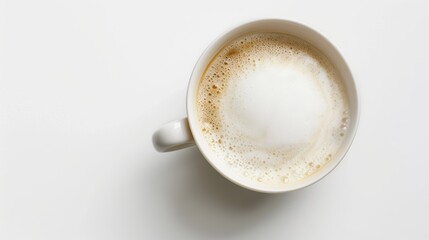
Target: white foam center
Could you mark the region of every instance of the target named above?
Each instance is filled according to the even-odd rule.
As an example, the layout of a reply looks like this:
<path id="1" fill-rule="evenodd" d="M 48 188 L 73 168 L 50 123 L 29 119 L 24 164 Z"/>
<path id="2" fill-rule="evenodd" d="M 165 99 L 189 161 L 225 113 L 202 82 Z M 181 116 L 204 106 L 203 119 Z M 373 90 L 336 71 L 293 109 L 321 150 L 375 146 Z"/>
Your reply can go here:
<path id="1" fill-rule="evenodd" d="M 271 63 L 263 64 L 252 71 L 240 75 L 228 89 L 221 102 L 221 109 L 225 109 L 224 120 L 230 127 L 230 131 L 252 139 L 259 147 L 276 148 L 283 146 L 292 146 L 307 143 L 316 135 L 326 114 L 326 101 L 315 77 L 297 64 L 275 60 Z"/>

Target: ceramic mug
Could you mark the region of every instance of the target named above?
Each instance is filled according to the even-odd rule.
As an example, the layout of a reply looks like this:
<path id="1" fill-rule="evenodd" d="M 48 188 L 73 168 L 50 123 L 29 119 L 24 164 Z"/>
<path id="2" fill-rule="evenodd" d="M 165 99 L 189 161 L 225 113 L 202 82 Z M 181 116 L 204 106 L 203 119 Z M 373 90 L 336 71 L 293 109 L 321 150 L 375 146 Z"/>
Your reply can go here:
<path id="1" fill-rule="evenodd" d="M 218 172 L 231 181 L 243 187 L 254 191 L 270 193 L 286 192 L 299 189 L 310 185 L 321 179 L 334 169 L 344 157 L 351 145 L 357 129 L 359 114 L 358 97 L 355 82 L 348 66 L 338 50 L 324 37 L 313 29 L 293 21 L 276 19 L 264 19 L 246 23 L 232 29 L 223 34 L 210 44 L 202 54 L 196 64 L 190 78 L 187 93 L 187 118 L 167 123 L 154 133 L 152 140 L 155 147 L 158 151 L 163 152 L 173 151 L 191 146 L 196 144 L 199 149 L 207 160 Z M 201 77 L 213 57 L 231 40 L 250 32 L 277 32 L 293 35 L 306 41 L 323 53 L 331 62 L 338 72 L 346 90 L 350 107 L 350 120 L 348 132 L 344 141 L 336 156 L 318 171 L 302 180 L 286 185 L 282 188 L 266 186 L 257 186 L 243 180 L 236 176 L 228 175 L 226 170 L 227 166 L 219 163 L 222 159 L 217 159 L 215 155 L 212 153 L 201 132 L 196 112 L 196 102 L 197 92 Z"/>

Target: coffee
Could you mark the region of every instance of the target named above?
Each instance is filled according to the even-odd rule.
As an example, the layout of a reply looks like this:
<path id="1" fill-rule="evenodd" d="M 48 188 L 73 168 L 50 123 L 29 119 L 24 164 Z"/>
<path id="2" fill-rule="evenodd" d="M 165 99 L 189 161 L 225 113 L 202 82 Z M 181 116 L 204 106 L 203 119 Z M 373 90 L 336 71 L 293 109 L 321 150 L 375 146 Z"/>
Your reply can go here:
<path id="1" fill-rule="evenodd" d="M 295 182 L 313 174 L 320 169 L 333 158 L 339 150 L 347 133 L 349 118 L 347 96 L 340 78 L 332 65 L 324 55 L 310 44 L 294 36 L 278 33 L 260 33 L 256 32 L 241 36 L 229 42 L 212 59 L 201 78 L 197 94 L 196 106 L 200 129 L 210 149 L 215 155 L 217 160 L 226 165 L 229 172 L 246 181 L 253 182 L 260 185 L 281 186 Z"/>

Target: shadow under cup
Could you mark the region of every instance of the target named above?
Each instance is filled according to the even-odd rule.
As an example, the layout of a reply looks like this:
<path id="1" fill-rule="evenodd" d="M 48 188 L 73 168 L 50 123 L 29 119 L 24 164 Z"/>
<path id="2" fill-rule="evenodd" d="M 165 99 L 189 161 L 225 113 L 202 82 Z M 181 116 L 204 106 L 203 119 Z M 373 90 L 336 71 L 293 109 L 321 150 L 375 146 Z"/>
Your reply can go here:
<path id="1" fill-rule="evenodd" d="M 325 176 L 336 167 L 343 158 L 351 145 L 357 129 L 359 112 L 357 90 L 353 77 L 350 70 L 345 61 L 336 48 L 324 37 L 314 30 L 301 24 L 286 20 L 269 19 L 265 20 L 260 20 L 244 24 L 232 29 L 211 43 L 201 56 L 196 64 L 190 79 L 187 96 L 187 109 L 189 125 L 195 142 L 202 153 L 207 160 L 218 172 L 231 181 L 245 188 L 259 192 L 272 193 L 286 192 L 302 188 L 310 185 L 316 182 Z M 233 174 L 229 174 L 228 167 L 224 164 L 219 164 L 220 159 L 217 159 L 211 151 L 204 137 L 201 132 L 196 112 L 196 99 L 200 80 L 206 68 L 214 56 L 230 41 L 238 37 L 250 32 L 270 32 L 285 33 L 299 38 L 311 44 L 328 58 L 336 70 L 344 86 L 348 100 L 350 117 L 348 131 L 340 148 L 335 157 L 328 162 L 319 170 L 313 174 L 299 181 L 281 186 L 257 186 L 253 183 Z"/>

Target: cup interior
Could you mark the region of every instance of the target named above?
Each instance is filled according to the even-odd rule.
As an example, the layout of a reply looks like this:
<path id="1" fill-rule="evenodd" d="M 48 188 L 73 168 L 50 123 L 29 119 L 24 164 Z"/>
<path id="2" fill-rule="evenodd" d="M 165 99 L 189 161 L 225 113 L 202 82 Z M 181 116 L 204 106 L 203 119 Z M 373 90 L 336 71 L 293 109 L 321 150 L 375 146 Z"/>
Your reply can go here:
<path id="1" fill-rule="evenodd" d="M 358 99 L 356 86 L 350 70 L 347 64 L 337 49 L 324 37 L 313 29 L 298 23 L 292 21 L 276 19 L 265 19 L 247 23 L 231 29 L 211 43 L 203 53 L 197 62 L 192 73 L 188 87 L 187 100 L 187 110 L 189 122 L 194 139 L 198 147 L 207 160 L 218 172 L 231 181 L 241 186 L 254 191 L 270 193 L 286 192 L 302 188 L 312 184 L 316 182 L 325 176 L 336 167 L 343 158 L 351 145 L 357 129 L 359 113 Z M 199 83 L 202 76 L 207 66 L 215 55 L 230 41 L 242 35 L 251 32 L 274 32 L 290 34 L 310 43 L 327 57 L 336 69 L 341 79 L 344 84 L 350 107 L 350 119 L 348 133 L 341 147 L 335 157 L 331 160 L 317 172 L 297 182 L 286 185 L 280 187 L 276 186 L 263 187 L 257 186 L 254 183 L 232 173 L 227 166 L 221 163 L 222 159 L 217 159 L 212 153 L 201 132 L 196 112 L 196 100 Z"/>

